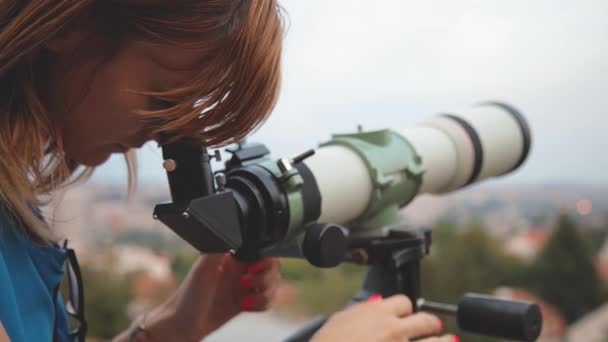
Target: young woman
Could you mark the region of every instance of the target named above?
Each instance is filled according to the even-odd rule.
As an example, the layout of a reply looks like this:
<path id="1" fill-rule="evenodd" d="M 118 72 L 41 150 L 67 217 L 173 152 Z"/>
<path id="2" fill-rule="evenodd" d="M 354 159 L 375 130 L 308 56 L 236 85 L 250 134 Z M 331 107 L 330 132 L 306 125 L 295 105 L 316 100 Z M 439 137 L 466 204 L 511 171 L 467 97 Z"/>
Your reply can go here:
<path id="1" fill-rule="evenodd" d="M 15 341 L 62 341 L 83 338 L 78 330 L 70 331 L 65 306 L 56 291 L 68 253 L 37 209 L 56 189 L 88 176 L 95 167 L 105 162 L 112 153 L 123 153 L 132 167 L 131 151 L 150 140 L 160 141 L 160 136 L 184 139 L 216 146 L 237 141 L 259 126 L 269 115 L 275 103 L 279 89 L 282 28 L 278 6 L 274 0 L 0 0 L 0 338 Z M 160 306 L 135 320 L 131 328 L 116 337 L 115 341 L 198 341 L 242 311 L 260 311 L 266 309 L 274 294 L 280 277 L 278 260 L 268 259 L 249 267 L 221 254 L 199 257 L 178 290 Z M 411 313 L 411 302 L 402 295 L 355 306 L 335 315 L 315 337 L 315 341 L 405 341 L 412 337 L 439 334 L 441 323 L 434 315 Z M 444 336 L 440 340 L 451 341 L 452 337 Z"/>

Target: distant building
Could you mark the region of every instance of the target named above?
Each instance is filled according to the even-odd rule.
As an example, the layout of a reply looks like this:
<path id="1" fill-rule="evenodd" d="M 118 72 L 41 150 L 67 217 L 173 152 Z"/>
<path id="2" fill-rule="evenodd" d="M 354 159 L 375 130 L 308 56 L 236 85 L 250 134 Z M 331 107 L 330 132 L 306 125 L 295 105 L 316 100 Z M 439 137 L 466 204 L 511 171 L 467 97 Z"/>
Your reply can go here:
<path id="1" fill-rule="evenodd" d="M 505 246 L 505 250 L 509 253 L 525 261 L 531 261 L 545 246 L 549 238 L 548 234 L 545 230 L 537 229 L 531 229 L 520 233 L 508 240 Z"/>
<path id="2" fill-rule="evenodd" d="M 151 278 L 158 280 L 166 279 L 172 277 L 171 260 L 167 255 L 156 253 L 146 248 L 128 245 L 118 245 L 113 247 L 111 252 L 113 260 L 113 265 L 112 269 L 116 272 L 120 273 L 143 272 L 147 274 Z"/>

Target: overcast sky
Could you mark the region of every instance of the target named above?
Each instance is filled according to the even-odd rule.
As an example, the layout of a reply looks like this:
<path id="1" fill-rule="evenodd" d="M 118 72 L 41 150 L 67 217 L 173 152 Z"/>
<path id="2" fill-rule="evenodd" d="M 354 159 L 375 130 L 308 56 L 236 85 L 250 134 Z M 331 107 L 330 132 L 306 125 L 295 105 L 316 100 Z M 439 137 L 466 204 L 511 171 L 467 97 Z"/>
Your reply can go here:
<path id="1" fill-rule="evenodd" d="M 248 140 L 266 143 L 275 157 L 296 154 L 328 139 L 332 133 L 353 131 L 359 123 L 366 129 L 405 127 L 436 113 L 448 111 L 455 112 L 483 100 L 502 100 L 518 108 L 529 120 L 533 135 L 532 151 L 526 164 L 514 174 L 494 182 L 499 183 L 563 183 L 608 184 L 608 1 L 604 0 L 466 0 L 422 1 L 388 0 L 365 1 L 353 0 L 285 0 L 281 2 L 288 14 L 289 29 L 286 35 L 283 63 L 284 72 L 282 93 L 277 107 L 269 121 Z M 160 151 L 151 145 L 145 145 L 139 154 L 141 182 L 166 182 Z M 121 158 L 114 157 L 97 171 L 94 180 L 98 182 L 124 182 L 126 172 Z"/>

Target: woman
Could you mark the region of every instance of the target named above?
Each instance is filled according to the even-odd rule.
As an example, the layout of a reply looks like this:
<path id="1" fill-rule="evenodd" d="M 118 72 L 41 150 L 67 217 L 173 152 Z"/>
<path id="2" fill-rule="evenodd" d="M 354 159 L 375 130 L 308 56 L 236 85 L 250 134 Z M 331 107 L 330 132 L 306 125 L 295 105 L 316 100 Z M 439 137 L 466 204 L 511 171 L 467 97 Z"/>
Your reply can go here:
<path id="1" fill-rule="evenodd" d="M 0 0 L 0 193 L 2 197 L 0 225 L 0 336 L 15 341 L 69 340 L 75 337 L 68 330 L 66 309 L 55 290 L 63 275 L 62 266 L 67 254 L 37 209 L 57 189 L 87 176 L 113 153 L 124 153 L 132 171 L 132 150 L 161 136 L 214 146 L 238 141 L 261 124 L 275 105 L 279 87 L 282 29 L 278 5 L 271 0 Z M 222 255 L 200 256 L 179 289 L 159 307 L 138 318 L 116 341 L 198 341 L 242 311 L 264 311 L 272 299 L 280 276 L 278 260 L 268 259 L 249 267 Z M 432 335 L 440 331 L 441 323 L 435 316 L 411 313 L 411 302 L 402 295 L 355 306 L 335 315 L 315 337 L 315 341 L 405 341 L 412 337 Z"/>

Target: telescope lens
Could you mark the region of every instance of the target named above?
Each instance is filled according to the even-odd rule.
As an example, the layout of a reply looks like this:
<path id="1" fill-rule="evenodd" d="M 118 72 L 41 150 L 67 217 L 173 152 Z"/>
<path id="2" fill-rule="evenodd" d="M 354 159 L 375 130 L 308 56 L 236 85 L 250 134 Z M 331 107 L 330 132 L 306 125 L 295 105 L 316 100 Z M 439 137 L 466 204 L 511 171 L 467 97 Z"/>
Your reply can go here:
<path id="1" fill-rule="evenodd" d="M 523 116 L 512 106 L 496 102 L 487 102 L 461 113 L 450 113 L 437 116 L 415 127 L 402 130 L 398 132 L 413 145 L 421 158 L 426 171 L 420 193 L 440 193 L 452 191 L 485 179 L 506 174 L 518 168 L 526 160 L 531 144 L 531 136 L 529 127 Z"/>

